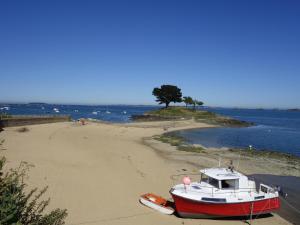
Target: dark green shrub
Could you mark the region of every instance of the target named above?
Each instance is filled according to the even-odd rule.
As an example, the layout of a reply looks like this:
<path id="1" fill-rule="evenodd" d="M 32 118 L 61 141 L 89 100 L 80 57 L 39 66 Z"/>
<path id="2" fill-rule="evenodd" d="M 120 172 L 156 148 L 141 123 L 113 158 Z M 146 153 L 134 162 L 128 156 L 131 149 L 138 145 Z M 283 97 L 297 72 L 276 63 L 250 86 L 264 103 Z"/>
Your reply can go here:
<path id="1" fill-rule="evenodd" d="M 60 225 L 64 224 L 64 219 L 66 218 L 67 214 L 66 210 L 56 209 L 48 213 L 43 214 L 43 212 L 49 203 L 51 199 L 44 200 L 40 200 L 43 195 L 46 191 L 47 187 L 39 191 L 35 188 L 28 192 L 29 193 L 25 192 L 26 185 L 24 181 L 27 172 L 30 166 L 26 163 L 21 163 L 17 169 L 12 169 L 7 172 L 3 172 L 3 168 L 5 164 L 6 160 L 4 157 L 0 159 L 0 225 L 9 225 L 13 224 L 18 225 Z"/>

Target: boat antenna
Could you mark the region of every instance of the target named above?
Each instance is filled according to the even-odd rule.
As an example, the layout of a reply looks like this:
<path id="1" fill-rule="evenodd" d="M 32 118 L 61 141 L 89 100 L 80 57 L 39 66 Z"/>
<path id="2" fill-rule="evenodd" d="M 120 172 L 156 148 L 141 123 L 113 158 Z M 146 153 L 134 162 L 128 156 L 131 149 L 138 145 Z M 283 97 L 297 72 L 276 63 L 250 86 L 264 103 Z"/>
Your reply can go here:
<path id="1" fill-rule="evenodd" d="M 221 156 L 219 156 L 218 168 L 219 167 L 221 167 Z"/>
<path id="2" fill-rule="evenodd" d="M 238 171 L 240 161 L 241 153 L 239 153 L 238 161 L 237 165 L 237 169 Z"/>
<path id="3" fill-rule="evenodd" d="M 233 171 L 234 169 L 233 160 L 230 160 L 230 165 L 228 166 L 228 170 L 229 168 L 232 173 L 235 171 Z"/>

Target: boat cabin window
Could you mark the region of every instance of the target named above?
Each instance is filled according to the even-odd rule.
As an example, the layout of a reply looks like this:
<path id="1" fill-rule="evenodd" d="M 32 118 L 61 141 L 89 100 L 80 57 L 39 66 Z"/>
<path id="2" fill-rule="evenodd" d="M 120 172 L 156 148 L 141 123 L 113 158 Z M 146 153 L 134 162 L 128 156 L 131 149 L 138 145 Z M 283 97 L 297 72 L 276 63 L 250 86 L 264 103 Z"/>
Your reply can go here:
<path id="1" fill-rule="evenodd" d="M 207 175 L 203 174 L 201 174 L 201 180 L 200 181 L 208 183 L 208 179 L 209 177 Z"/>
<path id="2" fill-rule="evenodd" d="M 266 193 L 270 192 L 269 191 L 269 190 L 268 186 L 261 184 L 260 185 L 260 191 Z"/>
<path id="3" fill-rule="evenodd" d="M 238 189 L 238 179 L 233 179 L 229 180 L 221 180 L 221 188 L 224 189 Z"/>
<path id="4" fill-rule="evenodd" d="M 215 179 L 204 174 L 201 174 L 201 181 L 204 182 L 205 182 L 217 188 L 219 188 L 219 184 L 218 180 Z"/>

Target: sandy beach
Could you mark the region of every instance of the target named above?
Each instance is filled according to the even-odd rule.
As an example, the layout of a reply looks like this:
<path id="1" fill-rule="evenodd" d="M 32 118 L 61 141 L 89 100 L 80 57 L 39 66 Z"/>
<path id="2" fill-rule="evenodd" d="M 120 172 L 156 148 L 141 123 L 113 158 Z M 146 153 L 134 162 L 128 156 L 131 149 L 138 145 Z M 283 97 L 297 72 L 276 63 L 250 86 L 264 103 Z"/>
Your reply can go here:
<path id="1" fill-rule="evenodd" d="M 22 160 L 34 165 L 29 172 L 28 182 L 30 186 L 40 188 L 49 185 L 47 196 L 51 196 L 51 203 L 49 208 L 64 208 L 68 209 L 67 225 L 102 224 L 128 224 L 132 225 L 175 224 L 207 225 L 236 224 L 245 224 L 245 221 L 237 220 L 182 219 L 175 216 L 168 216 L 160 214 L 142 205 L 137 200 L 142 193 L 152 192 L 170 199 L 168 191 L 176 183 L 180 183 L 180 174 L 195 173 L 201 168 L 209 166 L 217 166 L 220 151 L 212 150 L 212 154 L 200 154 L 176 151 L 173 146 L 153 140 L 152 136 L 179 129 L 186 129 L 206 127 L 212 126 L 204 123 L 195 123 L 191 120 L 172 122 L 150 122 L 123 124 L 95 123 L 90 122 L 84 126 L 71 122 L 27 126 L 30 131 L 21 133 L 14 127 L 6 128 L 0 134 L 0 138 L 5 140 L 1 154 L 7 157 L 8 163 L 7 167 L 17 167 Z M 299 176 L 299 169 L 282 169 L 287 167 L 281 162 L 267 162 L 263 160 L 251 161 L 242 158 L 238 169 L 248 174 L 257 173 L 270 173 L 278 175 L 290 175 Z M 251 224 L 264 225 L 282 225 L 290 223 L 275 214 L 273 216 L 255 219 Z M 224 158 L 224 164 L 232 157 L 236 155 L 229 155 Z"/>

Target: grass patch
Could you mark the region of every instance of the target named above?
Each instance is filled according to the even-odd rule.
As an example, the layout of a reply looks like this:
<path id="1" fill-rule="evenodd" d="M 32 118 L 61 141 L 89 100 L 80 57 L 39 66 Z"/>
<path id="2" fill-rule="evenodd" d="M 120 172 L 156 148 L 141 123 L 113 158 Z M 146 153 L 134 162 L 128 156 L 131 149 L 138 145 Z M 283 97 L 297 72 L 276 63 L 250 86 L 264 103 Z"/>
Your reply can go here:
<path id="1" fill-rule="evenodd" d="M 157 135 L 152 138 L 158 141 L 160 141 L 164 143 L 167 143 L 173 146 L 178 146 L 183 145 L 185 140 L 184 139 L 184 138 L 174 135 L 168 134 L 165 134 L 161 135 Z"/>
<path id="2" fill-rule="evenodd" d="M 170 144 L 171 146 L 175 146 L 177 150 L 182 151 L 190 152 L 203 153 L 205 152 L 205 149 L 203 147 L 199 146 L 190 145 L 186 144 L 185 139 L 182 137 L 175 135 L 168 133 L 170 134 L 157 135 L 153 137 L 153 139 L 164 143 Z"/>
<path id="3" fill-rule="evenodd" d="M 0 120 L 3 119 L 12 118 L 12 116 L 10 114 L 6 113 L 0 113 Z"/>
<path id="4" fill-rule="evenodd" d="M 180 151 L 192 152 L 201 153 L 205 153 L 205 149 L 203 147 L 190 145 L 182 145 L 180 146 L 179 146 L 176 148 Z"/>
<path id="5" fill-rule="evenodd" d="M 197 111 L 192 109 L 181 107 L 169 107 L 167 108 L 163 108 L 155 110 L 146 113 L 144 114 L 149 115 L 164 116 L 169 117 L 178 117 L 182 116 L 183 117 L 193 117 Z"/>

